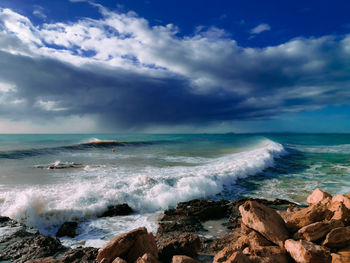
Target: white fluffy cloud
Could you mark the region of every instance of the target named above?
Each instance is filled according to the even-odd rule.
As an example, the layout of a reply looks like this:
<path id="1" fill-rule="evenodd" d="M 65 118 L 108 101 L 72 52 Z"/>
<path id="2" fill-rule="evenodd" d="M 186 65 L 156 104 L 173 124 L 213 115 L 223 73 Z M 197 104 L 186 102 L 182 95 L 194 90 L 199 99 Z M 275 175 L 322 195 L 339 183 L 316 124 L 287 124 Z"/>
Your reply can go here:
<path id="1" fill-rule="evenodd" d="M 263 23 L 264 24 L 260 24 L 252 29 L 251 32 L 251 34 L 259 34 L 265 31 L 267 31 L 271 30 L 271 29 L 270 25 Z"/>

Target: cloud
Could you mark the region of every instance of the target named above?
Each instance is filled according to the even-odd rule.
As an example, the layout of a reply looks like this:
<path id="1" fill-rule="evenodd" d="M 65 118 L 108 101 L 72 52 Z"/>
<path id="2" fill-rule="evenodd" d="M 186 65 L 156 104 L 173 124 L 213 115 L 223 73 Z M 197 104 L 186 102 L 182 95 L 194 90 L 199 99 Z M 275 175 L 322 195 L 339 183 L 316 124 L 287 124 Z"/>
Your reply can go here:
<path id="1" fill-rule="evenodd" d="M 260 24 L 252 29 L 251 32 L 251 34 L 259 34 L 265 31 L 267 31 L 271 30 L 271 27 L 267 24 L 263 23 L 265 24 Z"/>
<path id="2" fill-rule="evenodd" d="M 41 19 L 45 20 L 47 17 L 47 16 L 44 12 L 44 8 L 38 5 L 34 5 L 34 7 L 33 5 L 34 9 L 32 13 L 32 14 Z"/>
<path id="3" fill-rule="evenodd" d="M 0 94 L 0 114 L 11 120 L 31 120 L 34 124 L 54 118 L 66 119 L 91 117 L 97 127 L 103 127 L 107 130 L 149 130 L 153 127 L 184 125 L 194 126 L 245 120 L 263 120 L 284 114 L 317 109 L 330 105 L 349 104 L 350 100 L 350 36 L 326 36 L 318 38 L 297 38 L 280 45 L 263 48 L 243 48 L 223 30 L 215 27 L 198 29 L 194 35 L 181 37 L 177 34 L 179 30 L 175 25 L 151 26 L 148 21 L 133 13 L 112 12 L 102 6 L 95 4 L 103 16 L 100 20 L 88 18 L 66 23 L 48 23 L 35 27 L 29 19 L 9 9 L 0 9 L 0 83 L 14 88 Z"/>

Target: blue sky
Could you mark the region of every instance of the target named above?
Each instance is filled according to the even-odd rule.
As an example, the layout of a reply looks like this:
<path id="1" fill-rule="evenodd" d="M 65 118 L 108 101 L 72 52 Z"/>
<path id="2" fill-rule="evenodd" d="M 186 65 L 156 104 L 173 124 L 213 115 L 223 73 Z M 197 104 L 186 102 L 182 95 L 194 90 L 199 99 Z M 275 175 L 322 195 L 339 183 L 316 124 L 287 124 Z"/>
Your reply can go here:
<path id="1" fill-rule="evenodd" d="M 346 1 L 159 1 L 152 0 L 140 1 L 99 1 L 65 0 L 37 1 L 2 0 L 0 4 L 0 132 L 224 132 L 228 131 L 245 132 L 350 132 L 350 3 Z"/>

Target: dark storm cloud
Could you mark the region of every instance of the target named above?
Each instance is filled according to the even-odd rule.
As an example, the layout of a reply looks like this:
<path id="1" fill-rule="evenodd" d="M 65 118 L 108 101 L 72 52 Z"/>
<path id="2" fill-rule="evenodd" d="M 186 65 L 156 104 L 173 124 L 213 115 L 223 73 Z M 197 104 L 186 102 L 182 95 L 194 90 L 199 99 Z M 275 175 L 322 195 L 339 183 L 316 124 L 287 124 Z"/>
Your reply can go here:
<path id="1" fill-rule="evenodd" d="M 212 28 L 205 32 L 199 32 L 194 37 L 181 39 L 176 36 L 176 28 L 170 25 L 163 27 L 150 27 L 145 20 L 132 14 L 116 14 L 104 10 L 105 20 L 82 20 L 75 24 L 45 25 L 40 29 L 33 27 L 29 20 L 9 11 L 3 12 L 2 20 L 13 22 L 12 26 L 4 26 L 0 41 L 0 82 L 15 87 L 6 91 L 0 91 L 0 113 L 8 119 L 29 119 L 33 122 L 58 116 L 93 115 L 104 125 L 121 128 L 140 127 L 150 127 L 154 125 L 205 124 L 222 121 L 266 119 L 286 113 L 317 109 L 330 105 L 350 103 L 350 36 L 336 37 L 328 36 L 316 39 L 301 38 L 292 40 L 282 45 L 260 49 L 256 48 L 241 48 L 223 32 L 218 29 Z M 70 32 L 80 32 L 81 36 Z"/>

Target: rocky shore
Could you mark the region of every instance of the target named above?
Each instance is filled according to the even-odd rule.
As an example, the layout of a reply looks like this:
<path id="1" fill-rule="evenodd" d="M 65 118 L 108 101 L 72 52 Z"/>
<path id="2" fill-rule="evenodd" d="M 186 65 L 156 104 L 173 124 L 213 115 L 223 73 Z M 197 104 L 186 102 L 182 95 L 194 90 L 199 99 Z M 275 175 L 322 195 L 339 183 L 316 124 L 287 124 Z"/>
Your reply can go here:
<path id="1" fill-rule="evenodd" d="M 143 227 L 136 229 L 118 236 L 99 249 L 82 247 L 74 249 L 64 247 L 58 239 L 40 234 L 37 230 L 30 228 L 7 217 L 0 217 L 0 234 L 2 229 L 6 229 L 6 235 L 0 235 L 0 262 L 48 262 L 74 262 L 123 263 L 127 262 L 148 263 L 166 262 L 181 263 L 201 262 L 274 263 L 285 263 L 289 262 L 308 263 L 337 263 L 350 262 L 350 194 L 333 196 L 317 188 L 307 199 L 308 206 L 300 206 L 289 201 L 277 199 L 273 201 L 258 199 L 244 199 L 231 202 L 225 200 L 217 201 L 194 200 L 187 202 L 179 203 L 175 209 L 166 210 L 159 220 L 159 227 L 155 236 Z M 110 207 L 109 211 L 100 216 L 113 216 L 130 213 L 132 211 L 126 204 L 119 206 Z M 58 236 L 74 236 L 76 222 L 65 222 L 59 231 Z M 208 227 L 208 223 L 218 224 L 226 231 L 220 234 L 215 227 Z"/>

